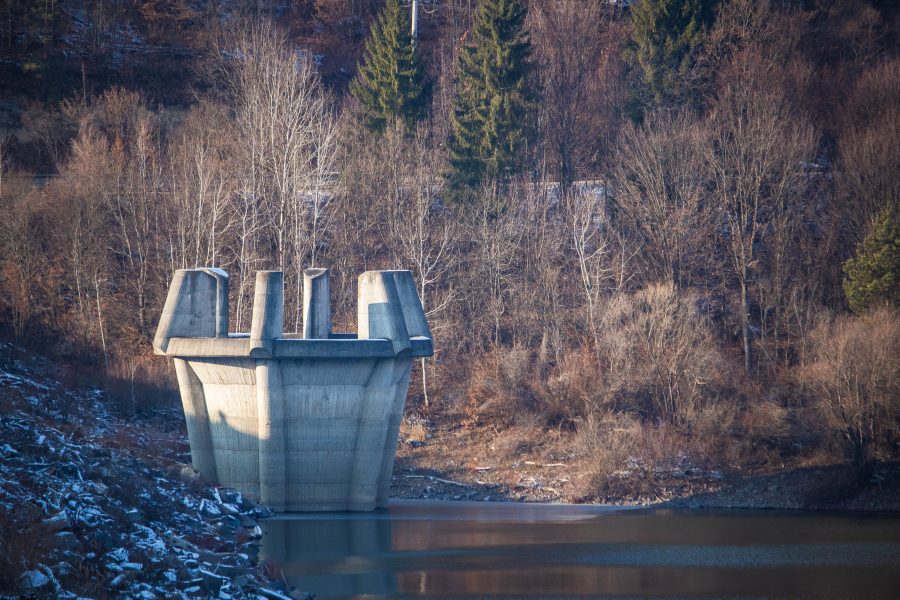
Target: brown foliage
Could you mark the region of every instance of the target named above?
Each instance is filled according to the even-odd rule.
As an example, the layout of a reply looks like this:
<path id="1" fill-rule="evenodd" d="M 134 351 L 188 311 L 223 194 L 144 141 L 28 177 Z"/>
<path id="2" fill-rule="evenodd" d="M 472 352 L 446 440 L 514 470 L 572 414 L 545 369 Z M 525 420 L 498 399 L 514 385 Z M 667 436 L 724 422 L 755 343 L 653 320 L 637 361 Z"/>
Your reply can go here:
<path id="1" fill-rule="evenodd" d="M 895 309 L 884 307 L 859 318 L 840 317 L 819 327 L 811 334 L 814 360 L 801 371 L 801 380 L 824 418 L 825 424 L 834 435 L 839 436 L 855 464 L 861 469 L 867 467 L 874 459 L 896 459 L 900 437 L 900 314 Z"/>
<path id="2" fill-rule="evenodd" d="M 731 378 L 728 372 L 731 367 L 723 358 L 718 349 L 709 324 L 697 309 L 695 299 L 677 291 L 670 282 L 651 285 L 632 295 L 621 295 L 611 300 L 607 307 L 602 326 L 601 350 L 609 396 L 620 409 L 634 411 L 649 419 L 670 422 L 690 430 L 695 424 L 692 419 L 720 398 Z"/>
<path id="3" fill-rule="evenodd" d="M 532 358 L 530 351 L 518 345 L 511 348 L 496 347 L 486 353 L 476 366 L 469 382 L 466 412 L 468 421 L 472 424 L 488 422 L 502 427 L 512 425 L 523 411 L 533 410 L 535 406 L 529 387 L 529 378 Z"/>

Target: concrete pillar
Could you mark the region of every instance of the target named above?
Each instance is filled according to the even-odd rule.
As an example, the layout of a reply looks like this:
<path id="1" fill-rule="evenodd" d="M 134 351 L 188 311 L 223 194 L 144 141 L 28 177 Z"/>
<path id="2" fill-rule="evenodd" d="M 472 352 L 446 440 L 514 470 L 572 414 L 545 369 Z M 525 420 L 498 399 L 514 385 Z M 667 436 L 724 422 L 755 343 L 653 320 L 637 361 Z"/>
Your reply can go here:
<path id="1" fill-rule="evenodd" d="M 426 337 L 431 338 L 431 334 L 420 298 L 417 291 L 415 282 L 410 271 L 406 270 L 386 271 L 393 277 L 407 330 L 410 337 Z"/>
<path id="2" fill-rule="evenodd" d="M 273 341 L 283 335 L 283 274 L 279 271 L 258 271 L 256 277 L 250 339 L 250 352 L 253 357 L 271 357 L 273 349 Z"/>
<path id="3" fill-rule="evenodd" d="M 328 269 L 304 269 L 303 304 L 303 339 L 328 339 L 331 332 L 330 294 Z"/>
<path id="4" fill-rule="evenodd" d="M 196 374 L 186 360 L 181 358 L 174 358 L 174 363 L 187 426 L 193 468 L 200 473 L 203 478 L 211 482 L 218 481 L 211 439 L 210 425 L 203 386 Z"/>
<path id="5" fill-rule="evenodd" d="M 201 269 L 191 270 L 182 269 L 175 272 L 164 306 L 153 342 L 154 352 L 164 354 L 168 347 L 169 339 L 173 337 L 216 337 L 220 322 L 217 313 L 219 294 L 218 280 L 216 276 Z M 225 329 L 227 334 L 227 304 L 226 307 L 226 325 Z"/>
<path id="6" fill-rule="evenodd" d="M 228 290 L 229 278 L 226 272 L 218 268 L 204 268 L 203 271 L 216 279 L 216 306 L 215 310 L 216 320 L 216 337 L 220 337 L 227 338 L 229 325 L 229 301 Z"/>
<path id="7" fill-rule="evenodd" d="M 391 384 L 394 374 L 395 358 L 378 359 L 367 384 L 357 426 L 355 449 L 351 474 L 351 484 L 347 506 L 348 510 L 369 511 L 375 508 L 385 446 L 385 433 L 389 426 L 394 396 Z"/>
<path id="8" fill-rule="evenodd" d="M 259 360 L 256 366 L 256 392 L 258 432 L 260 501 L 269 506 L 272 510 L 280 512 L 286 510 L 287 496 L 286 433 L 285 424 L 285 397 L 280 368 L 276 360 Z"/>
<path id="9" fill-rule="evenodd" d="M 366 271 L 358 277 L 358 339 L 386 339 L 391 340 L 394 352 L 398 354 L 411 348 L 410 340 L 393 275 L 391 271 Z"/>

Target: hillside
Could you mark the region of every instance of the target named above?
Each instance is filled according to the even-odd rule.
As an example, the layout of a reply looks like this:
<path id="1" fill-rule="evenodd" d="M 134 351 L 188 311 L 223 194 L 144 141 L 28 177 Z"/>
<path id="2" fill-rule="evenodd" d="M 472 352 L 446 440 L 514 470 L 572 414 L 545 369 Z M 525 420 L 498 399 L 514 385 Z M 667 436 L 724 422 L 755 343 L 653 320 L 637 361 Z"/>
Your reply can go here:
<path id="1" fill-rule="evenodd" d="M 217 540 L 234 568 L 256 509 L 165 474 L 187 460 L 173 365 L 152 353 L 151 343 L 173 270 L 216 266 L 229 274 L 230 331 L 248 332 L 257 270 L 284 272 L 285 332 L 302 330 L 303 269 L 328 267 L 334 331 L 356 331 L 357 276 L 372 269 L 410 269 L 434 336 L 435 357 L 414 364 L 394 483 L 398 497 L 895 510 L 900 440 L 900 13 L 897 2 L 870 0 L 697 0 L 671 12 L 672 0 L 478 0 L 422 1 L 420 40 L 406 38 L 407 3 L 393 3 L 394 26 L 370 29 L 388 0 L 373 0 L 46 2 L 7 0 L 0 30 L 0 337 L 9 341 L 0 396 L 6 403 L 1 465 L 17 483 L 3 491 L 35 527 L 63 510 L 65 494 L 111 518 L 109 549 L 83 536 L 84 526 L 65 516 L 81 557 L 128 549 L 126 562 L 144 565 L 134 583 L 162 587 L 169 568 L 196 579 L 200 570 L 167 535 L 185 526 L 200 540 Z M 68 561 L 57 547 L 52 559 L 27 558 L 35 578 L 75 587 L 54 565 Z M 166 548 L 158 564 L 140 555 L 151 536 L 122 517 L 134 508 Z M 126 473 L 138 473 L 149 499 L 127 490 L 96 500 Z M 237 506 L 234 518 L 203 515 L 198 503 Z M 94 463 L 113 470 L 88 486 L 85 468 Z M 233 591 L 266 585 L 249 570 Z M 37 495 L 50 490 L 61 498 L 43 507 Z"/>

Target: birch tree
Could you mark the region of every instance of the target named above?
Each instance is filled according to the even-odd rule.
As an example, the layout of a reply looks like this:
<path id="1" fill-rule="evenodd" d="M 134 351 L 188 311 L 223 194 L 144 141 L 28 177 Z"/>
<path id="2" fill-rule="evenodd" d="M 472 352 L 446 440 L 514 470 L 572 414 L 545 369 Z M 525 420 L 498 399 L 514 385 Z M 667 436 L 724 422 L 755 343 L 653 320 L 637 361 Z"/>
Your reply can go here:
<path id="1" fill-rule="evenodd" d="M 300 308 L 299 291 L 302 287 L 301 268 L 308 264 L 320 242 L 323 223 L 323 185 L 333 166 L 336 138 L 330 99 L 323 90 L 311 58 L 291 47 L 284 36 L 270 24 L 265 22 L 251 26 L 236 43 L 233 62 L 228 67 L 229 81 L 237 108 L 237 127 L 244 146 L 239 166 L 246 173 L 242 178 L 249 187 L 249 195 L 258 199 L 264 209 L 256 215 L 265 218 L 260 224 L 266 234 L 262 241 L 271 240 L 267 259 L 272 266 L 286 273 L 286 286 L 299 290 L 297 295 L 288 296 L 287 314 L 295 313 L 295 326 L 299 328 Z"/>

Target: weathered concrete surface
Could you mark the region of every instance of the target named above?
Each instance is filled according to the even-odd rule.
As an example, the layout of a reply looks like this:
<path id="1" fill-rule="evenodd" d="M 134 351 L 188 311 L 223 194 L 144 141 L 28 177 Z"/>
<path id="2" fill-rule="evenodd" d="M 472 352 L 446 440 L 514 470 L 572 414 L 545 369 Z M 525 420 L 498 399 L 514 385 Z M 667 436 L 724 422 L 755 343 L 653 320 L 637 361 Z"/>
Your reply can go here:
<path id="1" fill-rule="evenodd" d="M 360 275 L 358 293 L 359 335 L 331 333 L 327 270 L 309 270 L 304 274 L 304 337 L 283 334 L 283 278 L 281 272 L 263 271 L 257 274 L 250 334 L 228 334 L 227 274 L 214 268 L 176 271 L 154 341 L 154 351 L 174 358 L 189 433 L 193 465 L 205 478 L 237 489 L 279 511 L 371 510 L 387 502 L 398 434 L 413 358 L 433 354 L 430 331 L 409 271 L 373 271 Z"/>

